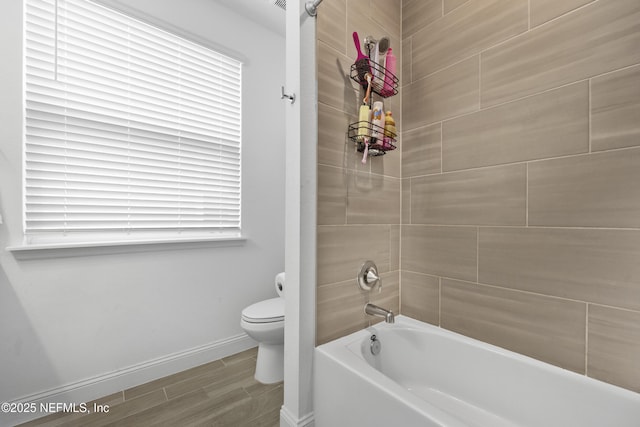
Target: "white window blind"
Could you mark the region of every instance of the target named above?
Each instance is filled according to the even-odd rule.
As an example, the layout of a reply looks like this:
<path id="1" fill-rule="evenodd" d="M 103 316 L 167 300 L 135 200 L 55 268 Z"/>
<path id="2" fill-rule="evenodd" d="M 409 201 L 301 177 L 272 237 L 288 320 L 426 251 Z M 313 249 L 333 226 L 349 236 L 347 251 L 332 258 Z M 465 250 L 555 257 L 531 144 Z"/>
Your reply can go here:
<path id="1" fill-rule="evenodd" d="M 238 233 L 240 226 L 241 62 L 87 0 L 26 0 L 26 83 L 25 232 L 27 236 L 54 233 L 65 235 L 77 233 L 154 231 L 182 233 L 192 230 L 209 232 Z"/>

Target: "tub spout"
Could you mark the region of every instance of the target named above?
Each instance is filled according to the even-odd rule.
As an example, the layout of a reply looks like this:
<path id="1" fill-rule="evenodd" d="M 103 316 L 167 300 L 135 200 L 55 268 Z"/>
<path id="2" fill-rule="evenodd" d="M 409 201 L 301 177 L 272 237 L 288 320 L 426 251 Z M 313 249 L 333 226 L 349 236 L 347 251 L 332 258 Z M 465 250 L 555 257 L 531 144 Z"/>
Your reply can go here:
<path id="1" fill-rule="evenodd" d="M 386 323 L 395 323 L 395 318 L 394 314 L 391 310 L 387 310 L 373 304 L 367 303 L 364 308 L 366 314 L 372 315 L 384 318 Z"/>

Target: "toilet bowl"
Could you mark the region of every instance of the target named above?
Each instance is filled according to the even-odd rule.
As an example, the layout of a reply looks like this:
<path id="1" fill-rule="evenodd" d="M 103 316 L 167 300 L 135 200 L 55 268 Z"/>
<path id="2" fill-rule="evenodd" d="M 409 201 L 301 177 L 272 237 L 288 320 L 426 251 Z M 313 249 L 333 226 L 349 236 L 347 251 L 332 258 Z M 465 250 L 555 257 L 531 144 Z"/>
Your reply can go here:
<path id="1" fill-rule="evenodd" d="M 285 302 L 283 296 L 258 302 L 249 306 L 242 311 L 241 326 L 249 336 L 259 343 L 255 374 L 255 379 L 265 385 L 282 381 L 284 376 L 284 314 Z"/>

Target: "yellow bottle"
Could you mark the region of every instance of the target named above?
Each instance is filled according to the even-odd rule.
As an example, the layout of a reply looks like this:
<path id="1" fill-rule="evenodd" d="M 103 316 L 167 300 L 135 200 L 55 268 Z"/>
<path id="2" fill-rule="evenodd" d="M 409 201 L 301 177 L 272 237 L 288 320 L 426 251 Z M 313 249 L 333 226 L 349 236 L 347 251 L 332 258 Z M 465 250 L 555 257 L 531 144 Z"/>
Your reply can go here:
<path id="1" fill-rule="evenodd" d="M 360 107 L 359 114 L 358 130 L 357 133 L 358 137 L 358 141 L 363 142 L 369 136 L 370 108 L 368 105 L 364 104 Z"/>
<path id="2" fill-rule="evenodd" d="M 387 111 L 385 115 L 385 121 L 384 132 L 385 136 L 396 139 L 396 136 L 397 132 L 394 118 L 392 117 L 392 113 L 391 111 Z"/>

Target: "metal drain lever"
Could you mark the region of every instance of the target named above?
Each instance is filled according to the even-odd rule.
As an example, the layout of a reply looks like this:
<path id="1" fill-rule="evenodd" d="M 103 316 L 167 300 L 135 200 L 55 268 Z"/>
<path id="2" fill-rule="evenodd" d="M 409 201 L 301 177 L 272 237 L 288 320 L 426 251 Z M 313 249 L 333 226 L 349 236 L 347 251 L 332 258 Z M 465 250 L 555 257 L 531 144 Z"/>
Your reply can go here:
<path id="1" fill-rule="evenodd" d="M 370 340 L 370 350 L 371 352 L 374 356 L 379 354 L 381 349 L 381 344 L 379 340 L 377 338 L 375 334 L 371 336 Z"/>

